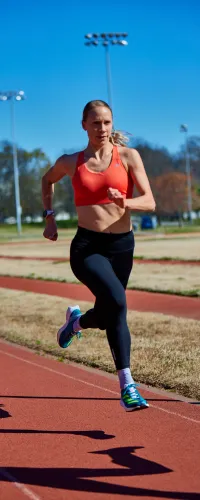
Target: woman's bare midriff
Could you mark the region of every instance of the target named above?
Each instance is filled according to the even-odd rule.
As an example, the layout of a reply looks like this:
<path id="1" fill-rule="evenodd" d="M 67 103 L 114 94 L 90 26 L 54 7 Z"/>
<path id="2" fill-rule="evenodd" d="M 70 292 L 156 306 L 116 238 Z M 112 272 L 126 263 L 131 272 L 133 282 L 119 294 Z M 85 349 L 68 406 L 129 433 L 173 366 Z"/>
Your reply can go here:
<path id="1" fill-rule="evenodd" d="M 100 232 L 109 233 L 122 233 L 130 231 L 132 228 L 130 217 L 130 211 L 127 209 L 123 209 L 119 207 L 113 203 L 109 203 L 111 204 L 97 205 L 82 206 L 76 208 L 78 217 L 78 225 L 89 230 Z"/>

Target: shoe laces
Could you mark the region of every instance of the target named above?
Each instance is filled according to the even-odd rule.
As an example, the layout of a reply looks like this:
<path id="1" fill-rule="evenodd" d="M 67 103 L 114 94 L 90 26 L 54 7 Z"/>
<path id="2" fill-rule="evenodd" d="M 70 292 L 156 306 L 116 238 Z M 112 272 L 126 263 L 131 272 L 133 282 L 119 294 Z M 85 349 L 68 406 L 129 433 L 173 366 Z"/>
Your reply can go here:
<path id="1" fill-rule="evenodd" d="M 129 394 L 130 396 L 134 398 L 138 398 L 139 396 L 139 394 L 136 388 L 137 385 L 138 387 L 138 384 L 132 383 L 134 384 L 129 384 L 126 389 L 126 390 Z"/>

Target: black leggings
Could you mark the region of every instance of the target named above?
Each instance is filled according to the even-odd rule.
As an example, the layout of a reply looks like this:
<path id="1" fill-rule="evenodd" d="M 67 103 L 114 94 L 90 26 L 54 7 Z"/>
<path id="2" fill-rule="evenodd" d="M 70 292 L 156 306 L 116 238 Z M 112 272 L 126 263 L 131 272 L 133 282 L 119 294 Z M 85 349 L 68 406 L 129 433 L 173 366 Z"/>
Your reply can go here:
<path id="1" fill-rule="evenodd" d="M 129 330 L 127 324 L 127 308 L 125 291 L 133 263 L 134 240 L 133 231 L 118 234 L 110 233 L 101 233 L 78 227 L 77 233 L 72 241 L 70 251 L 70 262 L 73 273 L 78 279 L 89 288 L 96 298 L 94 308 L 89 310 L 81 316 L 80 324 L 83 329 L 90 328 L 98 328 L 102 330 L 106 330 L 108 340 L 115 364 L 117 370 L 130 367 L 130 355 L 131 339 Z"/>

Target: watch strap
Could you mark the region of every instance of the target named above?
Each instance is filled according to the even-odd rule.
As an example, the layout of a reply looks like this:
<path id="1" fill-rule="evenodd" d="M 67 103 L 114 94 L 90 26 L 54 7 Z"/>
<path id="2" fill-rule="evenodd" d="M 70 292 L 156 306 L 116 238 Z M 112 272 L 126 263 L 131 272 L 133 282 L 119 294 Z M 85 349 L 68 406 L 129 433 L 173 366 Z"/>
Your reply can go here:
<path id="1" fill-rule="evenodd" d="M 45 218 L 45 219 L 49 217 L 50 215 L 54 215 L 54 210 L 44 210 L 43 214 L 43 218 Z"/>

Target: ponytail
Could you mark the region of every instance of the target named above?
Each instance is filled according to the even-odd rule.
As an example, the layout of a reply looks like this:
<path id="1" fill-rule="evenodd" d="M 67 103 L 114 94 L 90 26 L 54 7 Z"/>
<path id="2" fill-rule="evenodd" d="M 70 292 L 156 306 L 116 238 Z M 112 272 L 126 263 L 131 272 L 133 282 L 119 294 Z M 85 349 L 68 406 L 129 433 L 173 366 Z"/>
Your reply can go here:
<path id="1" fill-rule="evenodd" d="M 126 146 L 129 141 L 129 138 L 120 131 L 118 130 L 113 130 L 112 132 L 109 140 L 113 145 Z"/>

